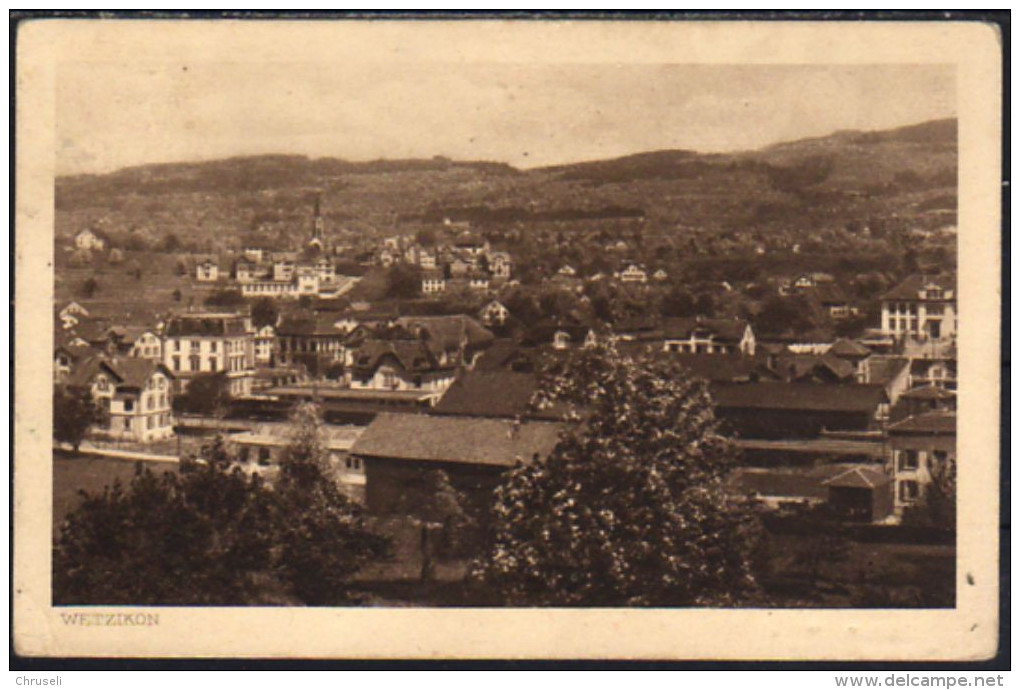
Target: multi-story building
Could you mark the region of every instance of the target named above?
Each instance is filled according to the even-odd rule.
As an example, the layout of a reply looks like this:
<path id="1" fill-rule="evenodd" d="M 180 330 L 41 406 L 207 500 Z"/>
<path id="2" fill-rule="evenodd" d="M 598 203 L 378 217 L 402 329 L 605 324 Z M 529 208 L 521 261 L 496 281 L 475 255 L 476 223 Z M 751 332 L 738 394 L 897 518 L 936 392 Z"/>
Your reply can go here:
<path id="1" fill-rule="evenodd" d="M 100 355 L 85 361 L 68 375 L 67 382 L 69 387 L 89 390 L 94 398 L 108 413 L 108 421 L 104 427 L 91 430 L 95 435 L 116 440 L 144 443 L 167 439 L 173 435 L 171 408 L 173 374 L 161 363 L 151 359 L 128 357 L 109 357 Z"/>
<path id="2" fill-rule="evenodd" d="M 888 427 L 890 458 L 895 484 L 894 498 L 896 511 L 900 514 L 907 507 L 923 502 L 926 488 L 932 482 L 932 474 L 937 465 L 948 463 L 956 458 L 956 413 L 952 411 L 935 411 L 909 417 Z"/>
<path id="3" fill-rule="evenodd" d="M 173 374 L 181 391 L 195 375 L 223 372 L 230 382 L 229 394 L 238 397 L 250 395 L 254 365 L 254 342 L 253 333 L 248 316 L 226 313 L 184 313 L 170 318 L 167 323 L 163 349 L 164 363 Z"/>
<path id="4" fill-rule="evenodd" d="M 957 330 L 957 316 L 955 286 L 955 276 L 936 276 L 912 275 L 881 297 L 881 333 L 908 340 L 954 340 Z"/>
<path id="5" fill-rule="evenodd" d="M 276 343 L 276 332 L 274 326 L 270 325 L 265 325 L 257 330 L 254 336 L 254 357 L 256 365 L 267 366 L 271 366 L 275 363 Z"/>

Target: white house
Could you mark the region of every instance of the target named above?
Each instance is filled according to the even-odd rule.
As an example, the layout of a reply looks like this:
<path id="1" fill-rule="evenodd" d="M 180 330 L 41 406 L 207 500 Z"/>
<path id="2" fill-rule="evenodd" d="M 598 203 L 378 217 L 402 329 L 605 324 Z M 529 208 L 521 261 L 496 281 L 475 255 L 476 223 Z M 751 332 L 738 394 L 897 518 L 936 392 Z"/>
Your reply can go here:
<path id="1" fill-rule="evenodd" d="M 755 355 L 756 341 L 750 325 L 745 321 L 737 319 L 710 319 L 697 317 L 693 318 L 667 318 L 663 323 L 664 351 L 682 353 L 719 354 L 737 354 Z"/>
<path id="2" fill-rule="evenodd" d="M 446 291 L 447 282 L 443 274 L 437 271 L 431 271 L 423 274 L 422 279 L 422 291 L 425 295 L 442 293 Z"/>
<path id="3" fill-rule="evenodd" d="M 503 304 L 496 300 L 492 300 L 479 311 L 479 317 L 483 324 L 490 326 L 496 324 L 503 325 L 510 316 L 509 310 Z"/>
<path id="4" fill-rule="evenodd" d="M 881 330 L 883 334 L 914 340 L 954 340 L 957 330 L 957 310 L 955 290 L 955 278 L 950 276 L 931 277 L 922 275 L 912 275 L 883 296 L 881 300 Z"/>
<path id="5" fill-rule="evenodd" d="M 164 440 L 173 436 L 171 408 L 171 383 L 174 377 L 161 362 L 143 358 L 98 356 L 84 363 L 71 372 L 67 380 L 70 387 L 87 389 L 108 414 L 107 425 L 91 430 L 97 435 L 113 439 L 143 443 Z"/>
<path id="6" fill-rule="evenodd" d="M 635 264 L 630 264 L 625 270 L 620 273 L 619 279 L 623 282 L 647 283 L 648 279 L 647 271 Z"/>
<path id="7" fill-rule="evenodd" d="M 95 232 L 89 229 L 84 229 L 76 234 L 74 238 L 75 248 L 83 250 L 95 250 L 100 251 L 104 249 L 106 245 L 105 240 L 97 235 Z"/>
<path id="8" fill-rule="evenodd" d="M 195 270 L 195 276 L 197 281 L 202 282 L 216 282 L 219 278 L 219 268 L 217 262 L 210 258 L 207 258 L 196 263 Z"/>

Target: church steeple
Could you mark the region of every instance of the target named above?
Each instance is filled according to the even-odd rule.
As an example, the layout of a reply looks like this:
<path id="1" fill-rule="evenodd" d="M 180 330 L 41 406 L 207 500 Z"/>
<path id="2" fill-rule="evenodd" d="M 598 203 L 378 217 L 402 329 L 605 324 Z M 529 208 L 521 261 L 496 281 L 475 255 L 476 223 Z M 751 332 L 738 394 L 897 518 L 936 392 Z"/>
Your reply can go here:
<path id="1" fill-rule="evenodd" d="M 308 248 L 316 247 L 321 251 L 325 248 L 324 225 L 324 221 L 321 214 L 321 192 L 315 196 L 313 220 L 312 235 L 308 243 Z"/>

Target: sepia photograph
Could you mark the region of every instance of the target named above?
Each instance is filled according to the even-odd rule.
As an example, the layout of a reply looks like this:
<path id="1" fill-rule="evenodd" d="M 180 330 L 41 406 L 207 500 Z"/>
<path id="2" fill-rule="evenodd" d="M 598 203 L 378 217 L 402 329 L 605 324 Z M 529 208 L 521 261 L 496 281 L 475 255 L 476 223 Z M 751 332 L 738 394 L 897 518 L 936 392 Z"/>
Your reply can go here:
<path id="1" fill-rule="evenodd" d="M 85 627 L 158 630 L 180 611 L 345 611 L 361 616 L 412 608 L 442 616 L 600 610 L 610 615 L 698 613 L 884 616 L 961 612 L 965 588 L 980 580 L 986 636 L 994 632 L 997 597 L 997 372 L 998 318 L 998 200 L 965 212 L 966 141 L 997 151 L 999 132 L 966 126 L 977 105 L 997 124 L 998 106 L 973 99 L 973 70 L 958 57 L 965 33 L 900 31 L 930 59 L 863 51 L 897 28 L 860 26 L 844 45 L 823 27 L 590 22 L 323 22 L 315 24 L 69 20 L 31 29 L 68 38 L 60 48 L 47 41 L 46 94 L 52 107 L 41 139 L 24 136 L 53 170 L 34 177 L 32 244 L 46 269 L 17 276 L 40 287 L 30 318 L 38 338 L 14 357 L 46 423 L 13 410 L 39 452 L 15 458 L 48 479 L 33 488 L 49 505 L 33 504 L 31 559 L 53 626 L 80 637 Z M 970 446 L 962 416 L 968 412 L 993 415 Z M 967 550 L 960 525 L 981 531 L 983 556 Z M 682 52 L 688 46 L 720 43 L 718 60 Z"/>

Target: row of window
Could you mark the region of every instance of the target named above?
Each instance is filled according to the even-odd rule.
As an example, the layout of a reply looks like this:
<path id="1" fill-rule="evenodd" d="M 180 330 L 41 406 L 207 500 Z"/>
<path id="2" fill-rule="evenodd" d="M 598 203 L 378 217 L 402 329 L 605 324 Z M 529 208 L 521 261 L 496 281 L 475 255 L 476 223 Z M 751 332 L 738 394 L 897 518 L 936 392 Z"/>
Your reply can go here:
<path id="1" fill-rule="evenodd" d="M 895 451 L 895 457 L 897 465 L 897 471 L 901 472 L 906 471 L 916 471 L 927 456 L 926 451 L 920 450 L 907 449 Z M 945 463 L 950 458 L 946 451 L 936 450 L 931 453 L 933 464 L 937 465 Z"/>

